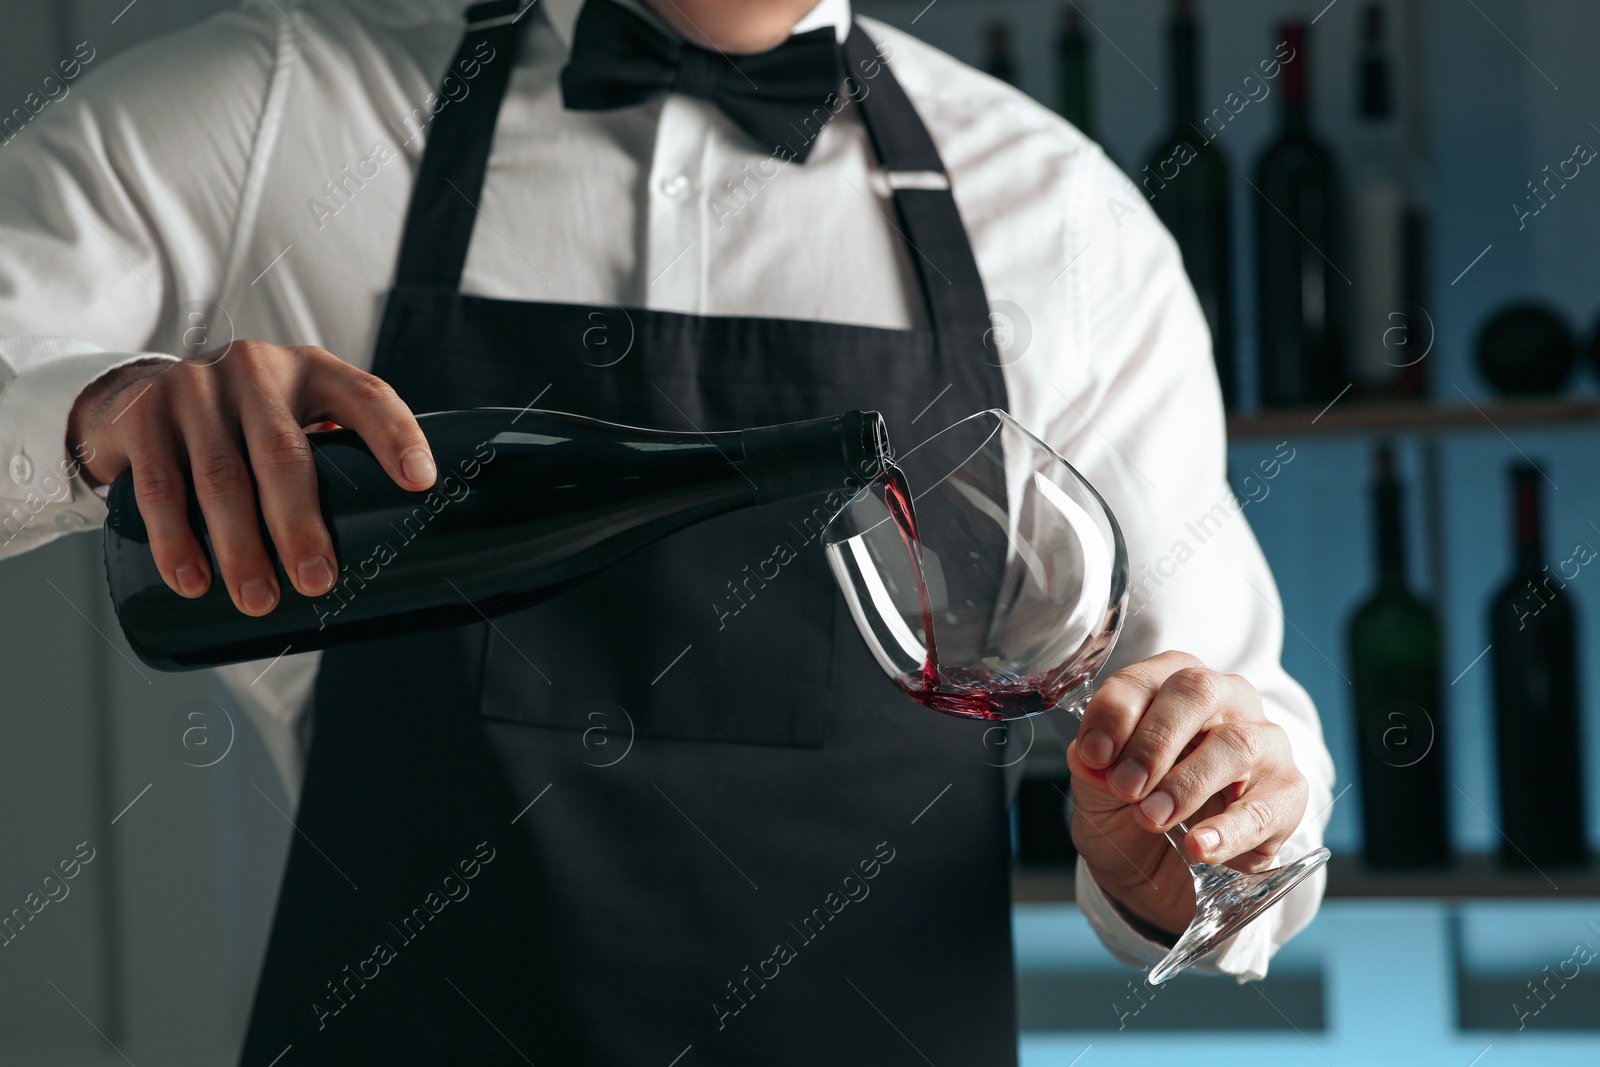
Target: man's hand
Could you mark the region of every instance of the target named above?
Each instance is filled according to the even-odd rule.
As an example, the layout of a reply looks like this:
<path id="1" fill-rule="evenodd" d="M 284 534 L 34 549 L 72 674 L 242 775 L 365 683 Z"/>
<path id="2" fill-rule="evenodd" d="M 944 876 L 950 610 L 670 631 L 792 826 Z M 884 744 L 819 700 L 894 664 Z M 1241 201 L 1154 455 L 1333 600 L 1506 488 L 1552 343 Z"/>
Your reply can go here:
<path id="1" fill-rule="evenodd" d="M 1172 933 L 1182 932 L 1194 915 L 1193 882 L 1184 860 L 1160 834 L 1184 820 L 1191 832 L 1183 844 L 1192 859 L 1252 871 L 1271 867 L 1276 853 L 1303 818 L 1309 786 L 1292 759 L 1288 736 L 1265 716 L 1259 694 L 1243 677 L 1210 671 L 1190 654 L 1170 651 L 1118 671 L 1100 686 L 1086 709 L 1077 738 L 1068 749 L 1074 804 L 1072 839 L 1101 889 L 1137 918 Z"/>
<path id="2" fill-rule="evenodd" d="M 132 465 L 136 500 L 150 533 L 154 561 L 168 586 L 185 597 L 203 596 L 213 578 L 207 557 L 185 515 L 187 480 L 192 477 L 224 582 L 236 607 L 247 615 L 265 615 L 277 605 L 281 593 L 259 531 L 258 507 L 285 569 L 300 594 L 318 597 L 334 585 L 338 564 L 319 509 L 313 453 L 303 428 L 329 420 L 357 431 L 401 488 L 422 492 L 434 483 L 436 471 L 428 444 L 412 413 L 388 384 L 317 347 L 289 348 L 238 340 L 223 350 L 179 362 L 131 364 L 101 377 L 77 397 L 68 422 L 68 453 L 91 458 L 82 468 L 89 485 L 107 484 Z"/>

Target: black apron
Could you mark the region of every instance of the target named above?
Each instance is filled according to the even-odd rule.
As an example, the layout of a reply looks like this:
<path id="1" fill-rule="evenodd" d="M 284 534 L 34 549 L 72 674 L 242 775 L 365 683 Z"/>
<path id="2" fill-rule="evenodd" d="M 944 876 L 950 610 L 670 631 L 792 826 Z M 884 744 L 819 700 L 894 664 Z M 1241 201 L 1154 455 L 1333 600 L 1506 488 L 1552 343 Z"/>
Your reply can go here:
<path id="1" fill-rule="evenodd" d="M 241 1062 L 246 1067 L 371 1064 L 601 1064 L 1013 1064 L 1016 1059 L 1006 794 L 980 726 L 927 712 L 895 691 L 856 633 L 816 535 L 840 496 L 731 513 L 677 534 L 541 606 L 486 623 L 326 651 L 313 697 L 315 722 L 294 837 Z M 918 330 L 487 299 L 458 291 L 499 111 L 522 26 L 470 23 L 457 59 L 488 42 L 496 51 L 469 94 L 440 112 L 429 133 L 372 368 L 417 411 L 529 404 L 643 426 L 710 432 L 877 408 L 904 450 L 928 401 L 947 390 L 924 430 L 1007 401 L 980 276 L 949 189 L 897 188 L 893 201 L 932 327 Z M 856 109 L 887 172 L 943 172 L 934 143 L 886 68 Z M 852 73 L 877 52 L 858 25 L 845 48 Z"/>

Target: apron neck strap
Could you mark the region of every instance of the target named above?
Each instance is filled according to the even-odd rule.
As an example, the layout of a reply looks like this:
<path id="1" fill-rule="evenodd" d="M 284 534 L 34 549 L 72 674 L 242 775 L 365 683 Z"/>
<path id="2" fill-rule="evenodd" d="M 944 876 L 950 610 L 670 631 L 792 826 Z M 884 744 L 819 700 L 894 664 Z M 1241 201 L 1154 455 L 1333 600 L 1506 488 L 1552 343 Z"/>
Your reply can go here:
<path id="1" fill-rule="evenodd" d="M 993 335 L 984 285 L 941 158 L 926 127 L 886 62 L 859 23 L 853 24 L 843 49 L 851 77 L 879 67 L 879 75 L 857 104 L 874 151 L 886 173 L 895 210 L 938 345 L 956 355 L 982 350 L 987 361 L 998 368 L 1001 363 Z"/>
<path id="2" fill-rule="evenodd" d="M 473 232 L 500 109 L 514 66 L 523 28 L 518 21 L 533 6 L 516 0 L 487 0 L 465 9 L 466 29 L 444 80 L 471 78 L 471 90 L 457 99 L 442 91 L 433 103 L 439 107 L 427 129 L 423 154 L 408 209 L 396 273 L 396 285 L 458 289 Z"/>

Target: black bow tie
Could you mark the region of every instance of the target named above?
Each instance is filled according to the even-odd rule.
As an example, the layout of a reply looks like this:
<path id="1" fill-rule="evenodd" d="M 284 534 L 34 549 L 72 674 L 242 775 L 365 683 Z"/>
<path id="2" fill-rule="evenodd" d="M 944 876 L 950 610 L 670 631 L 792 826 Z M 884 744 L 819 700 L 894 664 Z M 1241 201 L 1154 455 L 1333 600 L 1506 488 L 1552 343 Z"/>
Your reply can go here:
<path id="1" fill-rule="evenodd" d="M 589 0 L 583 7 L 575 27 L 569 62 L 560 74 L 564 106 L 572 110 L 607 110 L 640 103 L 660 91 L 676 91 L 711 101 L 764 148 L 803 163 L 819 131 L 836 110 L 844 70 L 834 28 L 824 28 L 793 36 L 775 49 L 755 55 L 732 55 L 704 49 L 663 33 L 632 12 L 608 0 Z"/>

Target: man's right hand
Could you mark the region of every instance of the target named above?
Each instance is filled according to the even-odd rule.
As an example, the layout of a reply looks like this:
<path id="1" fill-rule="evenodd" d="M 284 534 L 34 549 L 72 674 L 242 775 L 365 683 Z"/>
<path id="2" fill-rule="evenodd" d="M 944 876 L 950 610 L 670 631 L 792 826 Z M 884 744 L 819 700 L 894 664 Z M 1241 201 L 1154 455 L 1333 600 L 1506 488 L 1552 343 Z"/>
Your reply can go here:
<path id="1" fill-rule="evenodd" d="M 404 489 L 421 492 L 434 483 L 436 471 L 429 446 L 411 411 L 388 384 L 319 348 L 236 341 L 225 349 L 184 361 L 129 364 L 99 378 L 79 395 L 68 419 L 68 454 L 90 457 L 81 470 L 90 486 L 109 483 L 131 465 L 137 502 L 149 532 L 155 562 L 168 587 L 188 598 L 203 596 L 212 580 L 210 564 L 186 517 L 187 481 L 191 476 L 223 579 L 236 608 L 255 617 L 272 611 L 281 593 L 260 533 L 257 505 L 288 576 L 302 596 L 320 596 L 335 584 L 338 564 L 319 508 L 313 453 L 304 428 L 329 420 L 358 432 L 391 477 Z"/>

